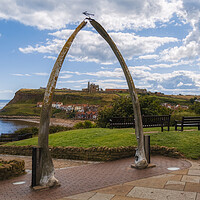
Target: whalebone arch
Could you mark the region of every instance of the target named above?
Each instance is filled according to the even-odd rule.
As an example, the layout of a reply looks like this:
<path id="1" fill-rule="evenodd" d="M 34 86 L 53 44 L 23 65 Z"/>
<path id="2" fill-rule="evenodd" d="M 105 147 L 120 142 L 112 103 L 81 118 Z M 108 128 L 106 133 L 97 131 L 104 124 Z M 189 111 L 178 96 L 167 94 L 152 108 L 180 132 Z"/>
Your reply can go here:
<path id="1" fill-rule="evenodd" d="M 39 148 L 40 146 L 42 150 L 41 157 L 41 168 L 40 181 L 40 185 L 52 186 L 59 182 L 54 176 L 54 169 L 53 164 L 50 153 L 48 147 L 48 139 L 49 127 L 51 112 L 52 99 L 60 71 L 65 58 L 76 36 L 81 29 L 87 24 L 87 20 L 83 20 L 74 31 L 65 44 L 62 49 L 55 63 L 53 68 L 45 91 L 42 110 L 41 109 L 40 126 L 39 131 L 38 142 Z M 137 139 L 138 144 L 138 148 L 136 154 L 135 164 L 137 168 L 146 168 L 148 164 L 145 157 L 143 141 L 143 131 L 141 114 L 140 109 L 139 102 L 133 80 L 128 68 L 122 56 L 117 47 L 113 41 L 103 27 L 97 22 L 93 19 L 87 18 L 91 24 L 102 37 L 104 38 L 111 48 L 116 56 L 122 68 L 128 84 L 130 94 L 132 101 L 135 119 L 135 131 Z"/>

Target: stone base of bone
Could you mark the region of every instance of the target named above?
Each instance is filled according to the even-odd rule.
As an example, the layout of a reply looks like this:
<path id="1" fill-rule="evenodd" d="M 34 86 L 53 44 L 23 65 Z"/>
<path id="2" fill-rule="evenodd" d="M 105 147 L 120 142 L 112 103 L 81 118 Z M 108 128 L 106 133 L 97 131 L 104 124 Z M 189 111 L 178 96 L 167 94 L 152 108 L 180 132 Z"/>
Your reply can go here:
<path id="1" fill-rule="evenodd" d="M 148 164 L 145 168 L 137 168 L 139 167 L 134 164 L 131 164 L 131 168 L 139 169 L 152 168 L 157 166 L 154 164 L 150 164 L 152 163 Z"/>
<path id="2" fill-rule="evenodd" d="M 55 188 L 61 186 L 57 179 L 53 176 L 48 182 L 47 184 L 36 186 L 35 186 L 31 188 L 35 191 L 42 190 L 47 190 L 51 188 Z"/>

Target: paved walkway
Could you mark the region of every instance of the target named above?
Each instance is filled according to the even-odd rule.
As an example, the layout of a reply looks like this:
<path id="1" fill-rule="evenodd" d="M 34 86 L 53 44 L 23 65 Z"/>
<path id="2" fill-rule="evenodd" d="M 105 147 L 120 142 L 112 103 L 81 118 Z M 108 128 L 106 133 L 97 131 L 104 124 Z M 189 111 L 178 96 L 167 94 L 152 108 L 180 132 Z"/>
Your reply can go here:
<path id="1" fill-rule="evenodd" d="M 130 167 L 133 162 L 133 158 L 124 159 L 105 163 L 91 164 L 65 168 L 56 170 L 56 177 L 61 182 L 61 187 L 40 191 L 34 191 L 30 188 L 31 174 L 29 174 L 8 180 L 2 181 L 0 183 L 0 199 L 3 200 L 16 199 L 25 200 L 32 199 L 36 200 L 39 199 L 48 200 L 52 199 L 79 200 L 128 200 L 141 198 L 144 199 L 163 199 L 200 200 L 200 195 L 196 193 L 200 191 L 200 167 L 198 163 L 194 162 L 191 167 L 190 162 L 180 159 L 175 159 L 159 156 L 155 156 L 151 158 L 152 162 L 158 166 L 156 167 L 143 170 L 137 170 Z M 181 170 L 171 172 L 168 168 L 173 168 L 175 167 Z"/>
<path id="2" fill-rule="evenodd" d="M 200 200 L 200 161 L 188 161 L 191 163 L 191 167 L 187 169 L 178 170 L 174 170 L 170 173 L 150 177 L 136 180 L 112 186 L 75 195 L 60 199 L 61 200 L 151 200 Z"/>

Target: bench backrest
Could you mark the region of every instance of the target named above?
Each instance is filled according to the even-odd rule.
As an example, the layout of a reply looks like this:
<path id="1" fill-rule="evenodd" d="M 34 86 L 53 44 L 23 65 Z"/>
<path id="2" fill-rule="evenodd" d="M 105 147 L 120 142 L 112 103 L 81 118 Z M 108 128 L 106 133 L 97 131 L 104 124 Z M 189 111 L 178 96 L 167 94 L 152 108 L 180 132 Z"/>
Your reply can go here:
<path id="1" fill-rule="evenodd" d="M 143 124 L 144 127 L 153 126 L 169 126 L 170 124 L 170 115 L 161 115 L 159 116 L 142 116 L 142 120 Z M 135 122 L 134 118 L 131 118 L 115 117 L 111 119 L 110 120 L 111 126 L 118 126 L 131 127 L 135 126 Z"/>
<path id="2" fill-rule="evenodd" d="M 182 117 L 182 123 L 184 124 L 188 124 L 186 123 L 191 124 L 196 124 L 200 123 L 200 117 L 195 117 L 197 116 L 193 117 Z"/>
<path id="3" fill-rule="evenodd" d="M 168 125 L 170 122 L 170 117 L 172 116 L 168 115 L 161 115 L 159 116 L 144 116 L 142 117 L 143 123 L 143 125 L 148 124 L 153 124 L 151 125 L 155 124 L 159 124 Z"/>

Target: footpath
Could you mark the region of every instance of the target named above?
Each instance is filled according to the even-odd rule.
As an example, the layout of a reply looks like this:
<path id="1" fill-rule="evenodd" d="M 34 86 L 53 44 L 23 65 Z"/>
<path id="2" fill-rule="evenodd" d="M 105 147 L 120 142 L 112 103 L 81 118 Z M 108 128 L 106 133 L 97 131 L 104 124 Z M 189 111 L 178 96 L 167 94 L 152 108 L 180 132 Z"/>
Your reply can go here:
<path id="1" fill-rule="evenodd" d="M 151 156 L 151 163 L 156 164 L 156 168 L 150 168 L 143 170 L 138 170 L 130 167 L 134 162 L 133 158 L 122 159 L 120 160 L 102 163 L 83 163 L 77 166 L 72 166 L 61 168 L 57 168 L 55 176 L 60 182 L 61 186 L 53 189 L 37 191 L 33 191 L 30 187 L 31 181 L 31 173 L 18 177 L 0 182 L 0 200 L 18 199 L 23 200 L 32 199 L 36 200 L 40 199 L 49 200 L 53 199 L 66 200 L 145 200 L 149 199 L 162 200 L 200 200 L 200 161 L 192 161 L 181 159 L 176 159 L 160 156 Z"/>
<path id="2" fill-rule="evenodd" d="M 172 168 L 172 172 L 147 178 L 144 178 L 128 182 L 122 184 L 118 184 L 113 186 L 87 192 L 67 197 L 62 198 L 59 200 L 200 200 L 200 162 L 192 161 L 188 161 L 191 163 L 191 167 L 187 169 L 177 170 L 176 167 Z"/>

